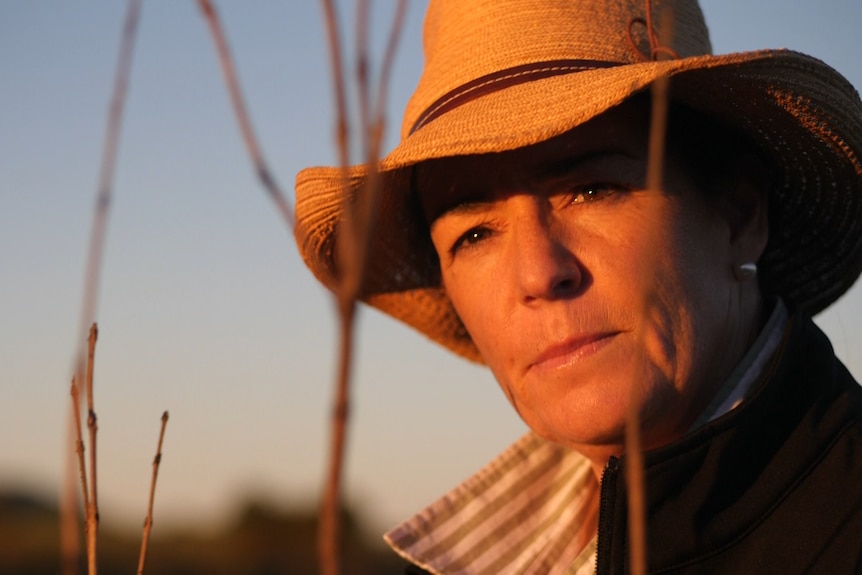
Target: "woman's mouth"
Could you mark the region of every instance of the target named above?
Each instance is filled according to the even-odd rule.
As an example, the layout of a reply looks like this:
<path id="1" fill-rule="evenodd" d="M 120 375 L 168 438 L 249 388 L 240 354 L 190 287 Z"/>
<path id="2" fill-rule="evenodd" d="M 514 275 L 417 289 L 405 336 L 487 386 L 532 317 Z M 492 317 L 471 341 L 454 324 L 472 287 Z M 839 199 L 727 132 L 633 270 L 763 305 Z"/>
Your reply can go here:
<path id="1" fill-rule="evenodd" d="M 529 365 L 527 370 L 551 371 L 583 361 L 598 352 L 612 342 L 615 337 L 622 332 L 616 331 L 610 331 L 576 336 L 558 344 L 553 344 L 541 352 Z"/>

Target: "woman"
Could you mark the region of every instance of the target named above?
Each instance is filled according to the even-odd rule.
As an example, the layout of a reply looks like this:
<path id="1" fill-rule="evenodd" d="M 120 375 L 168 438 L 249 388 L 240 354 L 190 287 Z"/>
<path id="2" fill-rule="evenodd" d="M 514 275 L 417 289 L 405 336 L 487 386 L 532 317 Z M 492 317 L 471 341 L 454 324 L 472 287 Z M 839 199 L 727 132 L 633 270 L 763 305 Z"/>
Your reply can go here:
<path id="1" fill-rule="evenodd" d="M 832 303 L 856 280 L 862 267 L 862 105 L 851 85 L 819 60 L 782 50 L 712 57 L 705 24 L 696 2 L 527 1 L 466 2 L 441 0 L 430 4 L 425 27 L 426 70 L 405 114 L 401 144 L 379 164 L 384 189 L 362 298 L 467 358 L 488 364 L 513 407 L 533 431 L 487 467 L 386 537 L 395 550 L 415 565 L 433 573 L 618 573 L 628 572 L 625 427 L 630 408 L 638 412 L 645 463 L 649 570 L 665 572 L 854 572 L 862 570 L 862 392 L 808 317 Z M 343 198 L 338 169 L 312 168 L 297 177 L 297 240 L 305 260 L 324 285 L 335 286 L 334 240 Z M 651 102 L 646 89 L 661 77 L 669 77 L 672 103 L 661 189 L 648 186 Z M 672 16 L 672 40 L 661 42 L 653 24 L 666 7 Z M 347 194 L 360 194 L 367 168 L 353 167 Z"/>

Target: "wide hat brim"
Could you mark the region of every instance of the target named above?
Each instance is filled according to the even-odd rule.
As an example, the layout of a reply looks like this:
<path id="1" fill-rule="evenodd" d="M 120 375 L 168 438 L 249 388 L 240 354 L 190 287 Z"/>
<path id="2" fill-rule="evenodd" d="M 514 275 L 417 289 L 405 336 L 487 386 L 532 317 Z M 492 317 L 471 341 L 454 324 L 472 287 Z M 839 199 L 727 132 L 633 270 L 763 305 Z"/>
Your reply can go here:
<path id="1" fill-rule="evenodd" d="M 769 50 L 716 56 L 708 55 L 671 60 L 643 62 L 561 75 L 526 82 L 473 99 L 435 119 L 409 135 L 377 165 L 381 186 L 361 300 L 404 322 L 463 357 L 478 362 L 483 361 L 441 286 L 437 258 L 411 188 L 411 167 L 426 160 L 450 156 L 502 152 L 538 143 L 569 131 L 648 88 L 658 77 L 670 77 L 671 98 L 734 127 L 751 139 L 773 162 L 778 179 L 769 199 L 769 243 L 758 265 L 761 284 L 767 293 L 780 295 L 789 306 L 813 315 L 831 304 L 851 286 L 862 270 L 862 104 L 856 91 L 839 73 L 815 58 L 789 50 Z M 338 275 L 335 239 L 345 205 L 363 193 L 369 167 L 362 165 L 348 168 L 316 167 L 299 172 L 296 182 L 296 238 L 301 255 L 315 276 L 329 289 L 336 290 Z"/>

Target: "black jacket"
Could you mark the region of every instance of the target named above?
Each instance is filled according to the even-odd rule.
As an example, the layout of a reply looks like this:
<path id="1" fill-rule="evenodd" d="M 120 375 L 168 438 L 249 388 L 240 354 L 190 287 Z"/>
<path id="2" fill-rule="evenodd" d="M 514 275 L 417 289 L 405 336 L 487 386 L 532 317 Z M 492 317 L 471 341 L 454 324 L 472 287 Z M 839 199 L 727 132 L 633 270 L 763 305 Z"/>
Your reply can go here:
<path id="1" fill-rule="evenodd" d="M 645 454 L 647 518 L 647 559 L 649 573 L 774 573 L 783 575 L 797 573 L 862 573 L 862 390 L 837 358 L 824 334 L 806 317 L 793 318 L 778 352 L 743 405 L 672 444 Z M 625 479 L 626 459 L 611 459 L 602 480 L 597 561 L 598 575 L 628 573 L 627 501 Z M 406 573 L 423 574 L 417 567 L 409 567 Z"/>

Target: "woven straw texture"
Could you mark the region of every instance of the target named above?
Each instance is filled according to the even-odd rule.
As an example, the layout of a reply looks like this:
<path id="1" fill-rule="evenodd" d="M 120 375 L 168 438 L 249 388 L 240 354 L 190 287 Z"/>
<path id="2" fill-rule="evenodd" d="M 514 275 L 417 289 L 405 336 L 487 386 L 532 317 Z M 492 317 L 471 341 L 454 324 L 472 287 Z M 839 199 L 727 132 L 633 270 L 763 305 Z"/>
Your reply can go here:
<path id="1" fill-rule="evenodd" d="M 652 1 L 652 20 L 670 13 L 674 59 L 649 60 L 650 48 L 643 0 L 432 0 L 426 17 L 424 43 L 426 63 L 421 81 L 405 112 L 401 143 L 378 164 L 383 187 L 361 299 L 408 324 L 461 356 L 481 363 L 479 354 L 440 285 L 438 262 L 425 224 L 411 190 L 411 165 L 433 158 L 506 151 L 547 140 L 580 125 L 649 87 L 659 76 L 670 76 L 671 98 L 732 125 L 752 139 L 775 164 L 780 178 L 769 199 L 770 242 L 758 265 L 761 283 L 768 293 L 781 295 L 791 308 L 815 314 L 847 291 L 862 269 L 862 104 L 856 91 L 844 78 L 821 61 L 793 51 L 771 50 L 712 56 L 706 25 L 696 1 Z M 345 171 L 329 167 L 307 168 L 296 179 L 296 237 L 300 253 L 315 276 L 331 290 L 338 282 L 335 236 L 345 205 L 363 194 L 367 166 L 352 166 Z M 559 61 L 586 61 L 585 69 L 552 71 L 557 74 L 533 78 L 521 75 L 519 66 L 541 71 L 544 63 L 559 67 Z M 418 119 L 453 94 L 462 100 L 414 129 Z M 591 70 L 591 60 L 612 65 Z M 494 86 L 502 77 L 505 87 Z"/>

